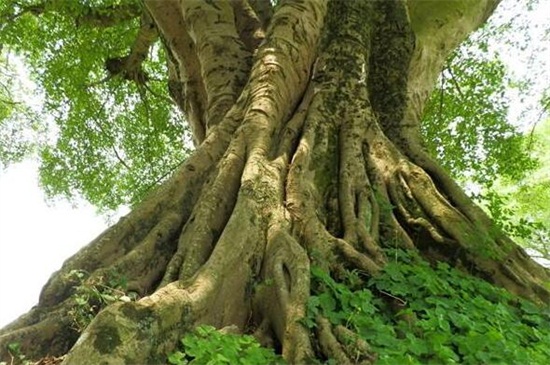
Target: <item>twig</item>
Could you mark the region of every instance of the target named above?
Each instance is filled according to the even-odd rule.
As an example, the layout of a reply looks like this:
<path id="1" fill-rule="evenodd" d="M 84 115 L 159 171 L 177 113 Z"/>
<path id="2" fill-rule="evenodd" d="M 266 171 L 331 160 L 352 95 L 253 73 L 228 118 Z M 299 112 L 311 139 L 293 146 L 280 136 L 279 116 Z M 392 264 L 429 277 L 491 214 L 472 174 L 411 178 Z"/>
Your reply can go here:
<path id="1" fill-rule="evenodd" d="M 446 69 L 449 73 L 451 77 L 451 80 L 453 84 L 458 92 L 463 101 L 465 100 L 464 94 L 462 92 L 454 74 L 453 73 L 450 67 L 447 66 Z"/>

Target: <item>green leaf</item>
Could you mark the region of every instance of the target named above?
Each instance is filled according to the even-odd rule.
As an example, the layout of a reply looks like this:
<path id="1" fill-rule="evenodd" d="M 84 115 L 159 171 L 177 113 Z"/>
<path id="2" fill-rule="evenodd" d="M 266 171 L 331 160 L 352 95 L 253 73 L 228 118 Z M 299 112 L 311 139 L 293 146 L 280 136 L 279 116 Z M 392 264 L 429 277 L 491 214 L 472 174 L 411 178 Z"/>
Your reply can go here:
<path id="1" fill-rule="evenodd" d="M 19 355 L 21 350 L 21 344 L 17 342 L 12 342 L 7 345 L 8 350 L 9 350 L 12 355 Z"/>
<path id="2" fill-rule="evenodd" d="M 179 351 L 176 351 L 168 355 L 168 361 L 170 364 L 177 365 L 183 365 L 187 364 L 187 361 L 185 359 L 185 354 Z"/>
<path id="3" fill-rule="evenodd" d="M 232 362 L 232 361 L 225 356 L 221 353 L 219 353 L 215 355 L 215 362 L 213 362 L 214 364 L 219 363 L 224 363 L 231 364 Z M 235 359 L 234 358 L 233 363 L 234 363 Z"/>

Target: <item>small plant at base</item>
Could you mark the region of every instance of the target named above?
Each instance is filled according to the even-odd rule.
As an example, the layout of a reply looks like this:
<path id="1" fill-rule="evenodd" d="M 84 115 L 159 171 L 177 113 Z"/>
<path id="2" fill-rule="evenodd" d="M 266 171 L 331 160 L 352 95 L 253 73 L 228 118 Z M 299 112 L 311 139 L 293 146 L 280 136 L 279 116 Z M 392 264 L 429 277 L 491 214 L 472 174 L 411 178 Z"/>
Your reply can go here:
<path id="1" fill-rule="evenodd" d="M 86 281 L 88 275 L 85 271 L 79 270 L 73 270 L 68 274 L 68 278 L 77 282 L 74 286 L 75 291 L 72 297 L 75 303 L 68 313 L 72 320 L 74 329 L 81 333 L 84 330 L 98 313 L 102 309 L 108 305 L 118 301 L 122 301 L 127 302 L 136 300 L 138 298 L 137 294 L 132 292 L 128 293 L 126 291 L 127 281 L 115 272 L 105 276 L 101 276 L 91 281 Z"/>
<path id="2" fill-rule="evenodd" d="M 181 340 L 183 351 L 175 351 L 168 356 L 168 363 L 175 365 L 203 365 L 226 364 L 256 365 L 257 364 L 284 364 L 283 358 L 275 354 L 272 349 L 262 348 L 255 338 L 249 335 L 244 335 L 226 334 L 222 333 L 211 326 L 204 325 L 198 327 L 192 332 L 184 336 Z"/>
<path id="3" fill-rule="evenodd" d="M 32 361 L 28 360 L 24 354 L 22 353 L 20 343 L 18 343 L 14 342 L 7 345 L 7 350 L 11 357 L 11 359 L 10 363 L 4 362 L 5 361 L 0 362 L 0 365 L 31 365 Z"/>

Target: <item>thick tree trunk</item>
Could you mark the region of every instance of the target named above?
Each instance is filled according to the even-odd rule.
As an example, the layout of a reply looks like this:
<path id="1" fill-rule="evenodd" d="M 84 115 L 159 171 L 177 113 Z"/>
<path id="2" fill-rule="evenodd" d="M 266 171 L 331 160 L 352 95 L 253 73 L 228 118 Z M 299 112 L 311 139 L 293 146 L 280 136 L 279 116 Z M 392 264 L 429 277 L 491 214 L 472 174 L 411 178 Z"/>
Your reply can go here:
<path id="1" fill-rule="evenodd" d="M 161 363 L 186 331 L 200 324 L 254 329 L 263 342 L 280 344 L 284 358 L 291 363 L 301 363 L 320 355 L 353 362 L 344 345 L 338 343 L 331 324 L 320 319 L 318 333 L 312 334 L 301 323 L 310 291 L 310 267 L 313 263 L 335 274 L 343 268 L 356 268 L 373 277 L 385 265 L 384 247 L 417 248 L 428 260 L 443 260 L 536 302 L 550 302 L 550 292 L 542 284 L 550 280 L 550 274 L 493 226 L 489 218 L 475 205 L 423 149 L 418 129 L 423 108 L 447 55 L 473 30 L 485 21 L 496 5 L 494 0 L 450 1 L 283 1 L 273 10 L 268 0 L 203 1 L 145 0 L 147 12 L 154 21 L 169 56 L 170 92 L 192 127 L 197 149 L 175 174 L 137 208 L 70 259 L 45 285 L 37 307 L 0 331 L 0 359 L 7 359 L 5 345 L 18 341 L 31 357 L 66 354 L 66 364 L 88 364 Z M 75 269 L 91 272 L 90 281 L 114 270 L 129 279 L 129 289 L 143 297 L 139 301 L 109 305 L 80 335 L 72 330 L 68 312 L 74 304 L 73 284 L 66 274 Z"/>

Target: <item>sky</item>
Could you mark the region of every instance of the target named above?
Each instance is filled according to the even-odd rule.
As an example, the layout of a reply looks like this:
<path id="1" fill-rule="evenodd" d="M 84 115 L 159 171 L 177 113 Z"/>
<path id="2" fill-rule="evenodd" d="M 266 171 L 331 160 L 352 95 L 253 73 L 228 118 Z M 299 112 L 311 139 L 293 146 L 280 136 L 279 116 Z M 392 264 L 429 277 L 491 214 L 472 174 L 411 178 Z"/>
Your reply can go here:
<path id="1" fill-rule="evenodd" d="M 104 217 L 97 216 L 93 207 L 82 201 L 75 207 L 69 203 L 61 201 L 53 205 L 46 204 L 44 195 L 38 185 L 37 162 L 29 160 L 11 166 L 4 171 L 0 170 L 0 328 L 27 311 L 37 303 L 40 290 L 52 273 L 59 268 L 65 260 L 93 239 L 107 227 Z M 540 0 L 542 5 L 535 14 L 534 22 L 547 23 L 550 19 L 550 0 Z M 512 69 L 517 72 L 531 72 L 519 63 L 520 58 L 515 54 L 504 55 Z M 542 58 L 550 59 L 550 51 L 547 47 Z"/>
<path id="2" fill-rule="evenodd" d="M 40 290 L 52 273 L 61 267 L 63 261 L 103 231 L 107 226 L 105 220 L 95 214 L 95 209 L 85 202 L 80 202 L 78 208 L 66 202 L 58 202 L 54 205 L 48 206 L 45 202 L 44 194 L 38 186 L 37 163 L 32 161 L 25 161 L 0 172 L 0 328 L 27 311 L 37 303 Z"/>

